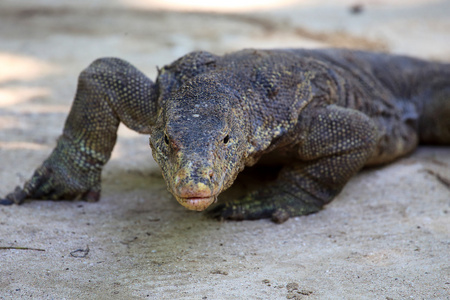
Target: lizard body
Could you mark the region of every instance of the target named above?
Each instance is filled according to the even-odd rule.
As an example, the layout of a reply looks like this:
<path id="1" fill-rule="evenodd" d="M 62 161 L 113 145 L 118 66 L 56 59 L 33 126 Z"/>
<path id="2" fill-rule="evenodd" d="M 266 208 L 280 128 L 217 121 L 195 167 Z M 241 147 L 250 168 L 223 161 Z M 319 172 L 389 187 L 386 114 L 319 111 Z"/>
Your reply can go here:
<path id="1" fill-rule="evenodd" d="M 4 203 L 13 202 L 19 203 L 28 198 L 43 199 L 81 199 L 96 202 L 100 196 L 100 177 L 102 167 L 108 160 L 116 140 L 116 131 L 120 122 L 141 133 L 149 134 L 153 157 L 160 166 L 169 190 L 182 205 L 192 210 L 204 210 L 217 200 L 218 195 L 231 185 L 240 171 L 259 162 L 277 162 L 283 165 L 276 181 L 232 202 L 217 205 L 209 213 L 214 216 L 231 219 L 256 219 L 270 217 L 276 222 L 283 222 L 290 217 L 316 212 L 333 199 L 353 175 L 364 166 L 387 163 L 414 150 L 419 142 L 450 145 L 450 64 L 429 62 L 409 57 L 357 51 L 333 49 L 315 50 L 288 49 L 284 50 L 257 50 L 249 49 L 221 56 L 202 51 L 190 53 L 158 71 L 157 81 L 153 82 L 129 63 L 115 58 L 103 58 L 94 62 L 80 74 L 75 100 L 55 150 L 24 186 L 6 196 Z"/>

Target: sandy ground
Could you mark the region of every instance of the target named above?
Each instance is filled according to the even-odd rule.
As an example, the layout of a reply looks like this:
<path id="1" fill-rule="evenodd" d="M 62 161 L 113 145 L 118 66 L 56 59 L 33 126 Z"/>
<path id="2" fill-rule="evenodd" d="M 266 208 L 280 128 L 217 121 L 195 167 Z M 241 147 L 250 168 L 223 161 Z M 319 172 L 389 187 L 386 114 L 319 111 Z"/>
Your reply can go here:
<path id="1" fill-rule="evenodd" d="M 287 299 L 450 299 L 450 190 L 440 179 L 450 177 L 450 147 L 422 147 L 413 154 L 388 166 L 363 171 L 352 180 L 338 197 L 320 213 L 292 219 L 281 225 L 276 225 L 267 220 L 220 223 L 181 207 L 167 191 L 159 169 L 151 157 L 147 136 L 140 136 L 121 126 L 119 141 L 103 174 L 103 196 L 99 203 L 35 201 L 19 206 L 0 207 L 0 247 L 28 247 L 46 251 L 0 249 L 0 299 Z M 450 61 L 450 1 L 319 1 L 285 1 L 283 5 L 260 10 L 244 7 L 229 13 L 175 12 L 169 2 L 117 1 L 1 0 L 0 6 L 0 195 L 4 195 L 30 177 L 34 169 L 49 155 L 61 130 L 72 100 L 79 72 L 97 57 L 117 56 L 132 62 L 154 79 L 157 66 L 163 66 L 189 51 L 201 49 L 222 53 L 246 47 L 350 47 L 409 54 L 435 60 Z M 88 249 L 87 257 L 73 257 L 84 254 L 76 249 Z"/>

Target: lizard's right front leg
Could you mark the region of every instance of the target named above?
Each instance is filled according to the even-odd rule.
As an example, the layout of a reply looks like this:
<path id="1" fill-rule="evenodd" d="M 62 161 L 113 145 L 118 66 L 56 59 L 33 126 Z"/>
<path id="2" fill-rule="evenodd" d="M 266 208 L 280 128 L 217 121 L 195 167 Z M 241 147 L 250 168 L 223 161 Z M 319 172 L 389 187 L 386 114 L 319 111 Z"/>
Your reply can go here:
<path id="1" fill-rule="evenodd" d="M 98 201 L 100 197 L 101 185 L 101 171 L 103 166 L 109 159 L 116 140 L 118 126 L 121 121 L 128 127 L 141 133 L 149 133 L 150 126 L 155 122 L 157 106 L 157 94 L 155 84 L 137 69 L 125 61 L 114 58 L 103 58 L 95 61 L 80 74 L 76 95 L 62 134 L 59 138 L 56 147 L 51 154 L 35 172 L 30 180 L 26 182 L 23 188 L 17 187 L 15 191 L 7 195 L 5 199 L 0 199 L 0 204 L 22 203 L 26 199 L 53 199 Z"/>

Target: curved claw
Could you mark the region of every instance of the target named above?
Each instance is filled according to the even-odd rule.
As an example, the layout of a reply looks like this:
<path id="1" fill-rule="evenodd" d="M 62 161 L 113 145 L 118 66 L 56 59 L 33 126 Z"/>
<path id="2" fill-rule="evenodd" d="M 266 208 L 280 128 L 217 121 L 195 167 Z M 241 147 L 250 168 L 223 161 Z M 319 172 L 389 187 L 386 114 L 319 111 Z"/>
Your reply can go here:
<path id="1" fill-rule="evenodd" d="M 11 199 L 3 198 L 5 199 L 0 199 L 0 205 L 2 205 L 6 206 L 14 204 L 14 201 L 10 200 Z"/>
<path id="2" fill-rule="evenodd" d="M 25 191 L 18 186 L 17 186 L 13 192 L 7 195 L 4 199 L 0 199 L 0 205 L 7 205 L 18 204 L 18 205 L 22 204 L 27 197 L 28 195 Z"/>

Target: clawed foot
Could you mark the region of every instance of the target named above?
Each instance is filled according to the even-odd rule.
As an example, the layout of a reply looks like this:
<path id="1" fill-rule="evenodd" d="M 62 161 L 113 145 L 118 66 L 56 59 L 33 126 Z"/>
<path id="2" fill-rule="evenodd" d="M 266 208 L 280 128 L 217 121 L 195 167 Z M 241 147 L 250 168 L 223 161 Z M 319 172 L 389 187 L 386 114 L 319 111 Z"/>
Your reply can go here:
<path id="1" fill-rule="evenodd" d="M 18 187 L 4 198 L 0 200 L 0 205 L 22 204 L 27 199 L 64 200 L 81 200 L 91 202 L 99 201 L 101 188 L 100 185 L 100 178 L 101 170 L 85 170 L 78 168 L 62 159 L 58 158 L 58 153 L 53 153 L 51 157 L 44 162 L 42 166 L 37 169 L 30 180 L 26 182 L 23 188 Z"/>
<path id="2" fill-rule="evenodd" d="M 27 196 L 27 193 L 22 189 L 20 187 L 16 187 L 15 191 L 10 193 L 3 199 L 0 199 L 0 205 L 6 205 L 19 204 L 19 205 L 23 203 Z"/>
<path id="3" fill-rule="evenodd" d="M 206 214 L 213 218 L 224 220 L 254 220 L 258 219 L 269 218 L 276 223 L 282 223 L 286 221 L 291 217 L 310 214 L 319 211 L 322 207 L 319 200 L 305 192 L 297 191 L 295 194 L 287 192 L 279 187 L 274 185 L 252 193 L 240 199 L 216 205 L 210 210 Z"/>

